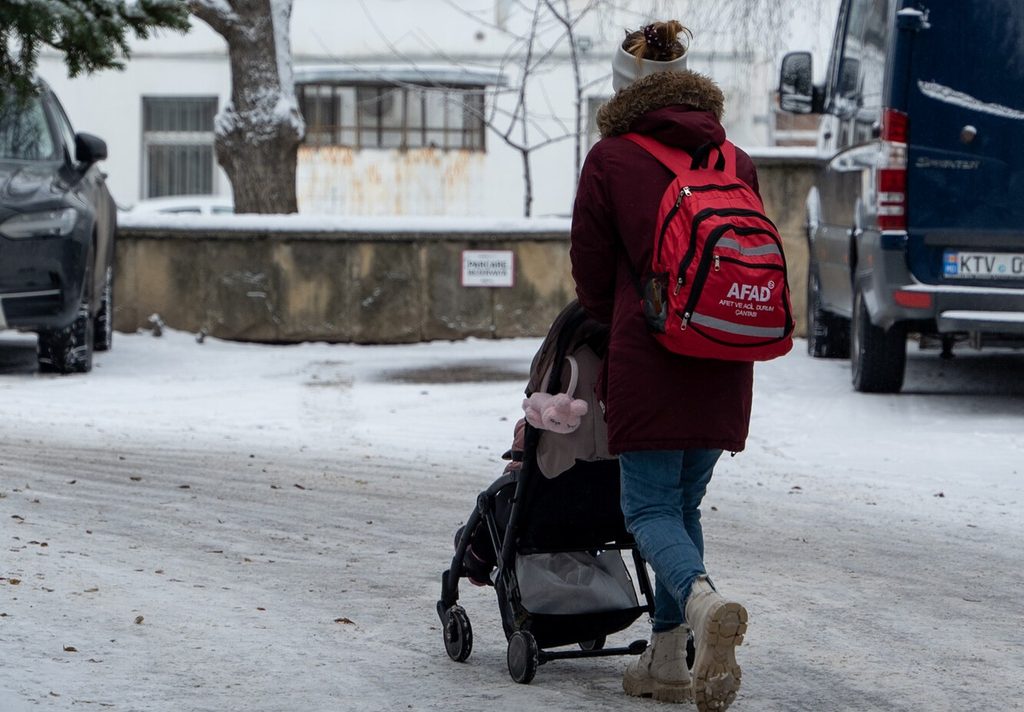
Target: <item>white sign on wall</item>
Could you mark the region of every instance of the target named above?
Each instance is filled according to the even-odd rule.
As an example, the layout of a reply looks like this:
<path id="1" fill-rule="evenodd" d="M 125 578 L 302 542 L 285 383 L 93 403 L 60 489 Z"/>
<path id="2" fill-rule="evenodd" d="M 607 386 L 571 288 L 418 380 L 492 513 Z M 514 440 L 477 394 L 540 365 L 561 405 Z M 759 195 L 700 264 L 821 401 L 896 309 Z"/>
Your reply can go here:
<path id="1" fill-rule="evenodd" d="M 462 287 L 514 287 L 514 256 L 512 251 L 486 250 L 463 250 L 462 255 Z"/>

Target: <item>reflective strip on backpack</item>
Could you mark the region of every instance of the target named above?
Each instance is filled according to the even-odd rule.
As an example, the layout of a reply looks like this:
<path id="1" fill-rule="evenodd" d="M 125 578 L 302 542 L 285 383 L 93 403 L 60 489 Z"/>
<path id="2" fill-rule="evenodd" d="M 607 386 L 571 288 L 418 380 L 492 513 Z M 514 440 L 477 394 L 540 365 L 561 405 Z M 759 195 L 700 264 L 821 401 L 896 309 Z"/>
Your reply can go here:
<path id="1" fill-rule="evenodd" d="M 785 326 L 775 327 L 764 327 L 744 325 L 694 312 L 690 320 L 692 323 L 715 329 L 722 332 L 743 336 L 773 338 L 781 338 L 785 336 L 787 331 Z"/>
<path id="2" fill-rule="evenodd" d="M 781 255 L 781 252 L 775 243 L 766 244 L 754 247 L 743 247 L 737 240 L 722 237 L 717 242 L 717 246 L 727 248 L 746 256 L 777 255 Z"/>

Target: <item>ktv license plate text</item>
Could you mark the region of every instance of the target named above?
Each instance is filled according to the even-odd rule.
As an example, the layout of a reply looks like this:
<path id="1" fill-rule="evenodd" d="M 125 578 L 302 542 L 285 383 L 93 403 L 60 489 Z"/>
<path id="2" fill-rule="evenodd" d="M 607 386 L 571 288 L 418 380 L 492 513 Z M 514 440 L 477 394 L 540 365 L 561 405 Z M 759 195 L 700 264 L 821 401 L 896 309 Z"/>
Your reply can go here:
<path id="1" fill-rule="evenodd" d="M 968 252 L 947 250 L 944 254 L 943 273 L 946 278 L 965 278 L 1024 279 L 1024 254 L 1015 253 Z"/>

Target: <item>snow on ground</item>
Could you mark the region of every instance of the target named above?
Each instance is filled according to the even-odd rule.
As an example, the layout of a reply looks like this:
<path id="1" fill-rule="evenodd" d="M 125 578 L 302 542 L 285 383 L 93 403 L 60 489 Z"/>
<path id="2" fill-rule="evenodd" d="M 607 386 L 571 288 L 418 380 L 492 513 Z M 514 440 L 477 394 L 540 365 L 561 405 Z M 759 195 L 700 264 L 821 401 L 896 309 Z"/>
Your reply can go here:
<path id="1" fill-rule="evenodd" d="M 97 355 L 95 372 L 80 378 L 36 374 L 32 337 L 0 336 L 0 711 L 49 710 L 327 712 L 337 710 L 651 710 L 660 706 L 621 694 L 622 657 L 551 662 L 528 687 L 513 683 L 505 670 L 505 643 L 491 590 L 462 586 L 461 598 L 474 626 L 474 652 L 464 665 L 447 659 L 435 610 L 441 572 L 451 560 L 451 534 L 501 467 L 537 339 L 452 342 L 380 347 L 314 344 L 278 347 L 223 342 L 171 331 L 162 336 L 116 334 L 114 351 Z M 721 463 L 704 505 L 709 565 L 721 588 L 745 602 L 752 620 L 740 657 L 745 679 L 735 710 L 897 710 L 1024 709 L 1018 695 L 1024 660 L 1024 380 L 1024 353 L 966 353 L 949 362 L 912 350 L 905 393 L 888 397 L 852 393 L 845 362 L 809 360 L 800 343 L 789 357 L 757 367 L 755 407 L 748 450 Z M 646 637 L 642 620 L 611 642 Z"/>

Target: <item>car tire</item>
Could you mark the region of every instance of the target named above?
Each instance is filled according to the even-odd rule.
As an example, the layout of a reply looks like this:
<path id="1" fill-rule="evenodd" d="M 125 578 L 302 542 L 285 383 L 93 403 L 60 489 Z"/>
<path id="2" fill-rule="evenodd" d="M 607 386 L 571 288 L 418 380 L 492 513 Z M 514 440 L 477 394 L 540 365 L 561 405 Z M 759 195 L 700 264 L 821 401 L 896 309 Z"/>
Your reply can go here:
<path id="1" fill-rule="evenodd" d="M 92 367 L 94 344 L 94 330 L 95 324 L 89 313 L 89 303 L 87 298 L 83 298 L 73 322 L 67 327 L 42 331 L 38 336 L 37 357 L 40 371 L 46 373 L 56 373 L 65 374 L 90 372 Z"/>
<path id="2" fill-rule="evenodd" d="M 113 329 L 113 266 L 106 266 L 105 278 L 98 311 L 94 320 L 94 350 L 103 352 L 112 349 Z"/>
<path id="3" fill-rule="evenodd" d="M 824 310 L 822 304 L 819 278 L 813 263 L 808 271 L 807 288 L 807 346 L 809 355 L 816 358 L 850 358 L 850 321 Z"/>
<path id="4" fill-rule="evenodd" d="M 886 330 L 872 324 L 861 290 L 857 290 L 854 299 L 851 332 L 851 366 L 853 387 L 859 392 L 874 393 L 898 393 L 902 387 L 906 364 L 906 329 L 898 322 Z"/>

